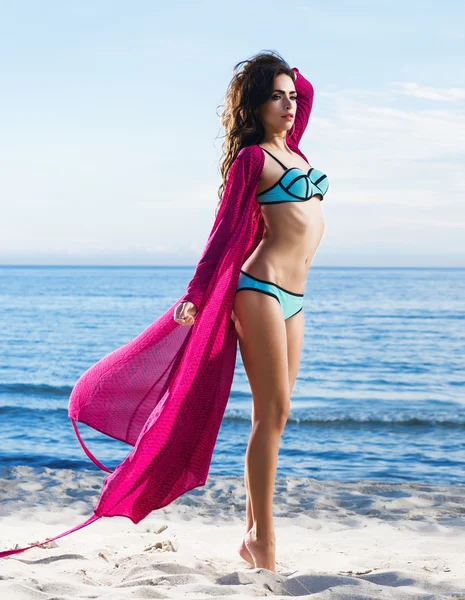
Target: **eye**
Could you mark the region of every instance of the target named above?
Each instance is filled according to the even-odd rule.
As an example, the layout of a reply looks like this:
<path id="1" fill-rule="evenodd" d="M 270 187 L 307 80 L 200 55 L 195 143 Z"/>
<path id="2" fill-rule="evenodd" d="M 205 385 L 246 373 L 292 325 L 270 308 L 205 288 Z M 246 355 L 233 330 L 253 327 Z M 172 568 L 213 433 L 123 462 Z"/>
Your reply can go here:
<path id="1" fill-rule="evenodd" d="M 282 98 L 280 94 L 276 94 L 272 96 L 272 99 L 275 100 Z M 297 97 L 295 96 L 291 97 L 290 99 L 294 101 L 297 100 Z"/>

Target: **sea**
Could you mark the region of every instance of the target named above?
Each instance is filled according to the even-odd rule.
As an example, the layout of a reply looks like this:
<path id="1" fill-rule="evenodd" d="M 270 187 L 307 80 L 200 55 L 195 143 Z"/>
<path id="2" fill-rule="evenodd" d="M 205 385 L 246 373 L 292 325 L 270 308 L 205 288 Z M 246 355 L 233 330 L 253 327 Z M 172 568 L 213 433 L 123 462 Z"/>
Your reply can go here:
<path id="1" fill-rule="evenodd" d="M 308 274 L 304 303 L 305 332 L 300 367 L 291 400 L 291 412 L 281 439 L 277 477 L 309 477 L 319 480 L 347 482 L 373 481 L 388 482 L 414 481 L 435 484 L 465 484 L 465 268 L 313 267 Z M 138 335 L 180 298 L 193 274 L 193 267 L 0 266 L 0 475 L 19 465 L 79 470 L 97 469 L 88 459 L 77 440 L 67 410 L 70 392 L 81 374 L 101 358 Z M 245 455 L 251 432 L 252 396 L 238 346 L 236 367 L 231 392 L 213 455 L 209 475 L 243 475 Z M 113 469 L 133 448 L 80 424 L 80 432 L 92 452 L 107 466 Z"/>

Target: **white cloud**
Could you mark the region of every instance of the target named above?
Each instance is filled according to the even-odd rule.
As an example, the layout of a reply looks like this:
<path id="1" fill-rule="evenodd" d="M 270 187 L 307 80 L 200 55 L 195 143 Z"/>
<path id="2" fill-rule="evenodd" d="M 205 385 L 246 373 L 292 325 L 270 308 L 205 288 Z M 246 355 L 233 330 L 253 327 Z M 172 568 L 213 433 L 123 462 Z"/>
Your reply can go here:
<path id="1" fill-rule="evenodd" d="M 446 89 L 440 88 L 435 88 L 431 86 L 423 86 L 417 83 L 405 82 L 391 82 L 394 87 L 398 88 L 399 92 L 405 95 L 419 98 L 449 102 L 456 102 L 461 100 L 465 100 L 465 88 L 450 88 Z"/>
<path id="2" fill-rule="evenodd" d="M 348 99 L 344 91 L 336 92 L 326 92 L 324 104 L 317 108 L 324 117 L 314 113 L 302 142 L 302 146 L 310 163 L 326 172 L 330 182 L 330 192 L 327 198 L 343 203 L 373 203 L 396 204 L 406 206 L 436 206 L 439 211 L 444 204 L 459 207 L 463 202 L 465 183 L 463 175 L 465 160 L 465 110 L 457 108 L 446 110 L 420 107 L 410 108 L 394 107 L 356 97 L 354 92 Z"/>

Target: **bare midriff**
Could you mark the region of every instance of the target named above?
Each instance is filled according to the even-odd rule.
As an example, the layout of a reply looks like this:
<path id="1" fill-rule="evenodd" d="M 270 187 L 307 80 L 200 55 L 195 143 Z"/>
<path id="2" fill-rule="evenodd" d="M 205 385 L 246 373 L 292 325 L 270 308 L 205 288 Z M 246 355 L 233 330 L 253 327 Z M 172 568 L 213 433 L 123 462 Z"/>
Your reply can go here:
<path id="1" fill-rule="evenodd" d="M 255 277 L 275 283 L 289 291 L 300 294 L 304 294 L 307 275 L 314 255 L 322 238 L 325 226 L 320 197 L 316 196 L 306 201 L 300 202 L 286 202 L 260 206 L 265 226 L 264 234 L 259 244 L 242 266 L 242 270 Z"/>

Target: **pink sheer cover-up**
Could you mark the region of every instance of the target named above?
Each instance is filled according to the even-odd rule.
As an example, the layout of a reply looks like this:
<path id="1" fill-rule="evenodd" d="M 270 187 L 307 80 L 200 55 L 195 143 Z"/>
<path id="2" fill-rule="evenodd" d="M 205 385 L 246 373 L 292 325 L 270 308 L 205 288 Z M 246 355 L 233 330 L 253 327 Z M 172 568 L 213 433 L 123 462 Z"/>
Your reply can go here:
<path id="1" fill-rule="evenodd" d="M 241 148 L 231 166 L 219 209 L 202 255 L 185 293 L 154 322 L 135 338 L 106 356 L 84 372 L 73 388 L 69 402 L 69 416 L 85 452 L 98 467 L 110 473 L 105 479 L 101 495 L 91 517 L 76 527 L 43 542 L 22 548 L 0 552 L 0 557 L 8 556 L 62 537 L 87 525 L 102 517 L 125 516 L 136 524 L 154 510 L 166 506 L 181 495 L 206 483 L 214 448 L 232 384 L 237 352 L 237 336 L 231 314 L 241 266 L 256 248 L 263 236 L 264 222 L 255 195 L 264 164 L 264 154 L 258 144 Z M 95 458 L 85 446 L 77 428 L 77 422 L 83 423 L 134 448 L 113 472 Z M 294 124 L 287 136 L 288 145 L 308 162 L 298 145 L 307 125 L 313 105 L 313 85 L 294 68 L 296 75 L 297 107 Z M 173 318 L 175 306 L 186 300 L 193 302 L 199 310 L 191 327 L 179 325 Z"/>

